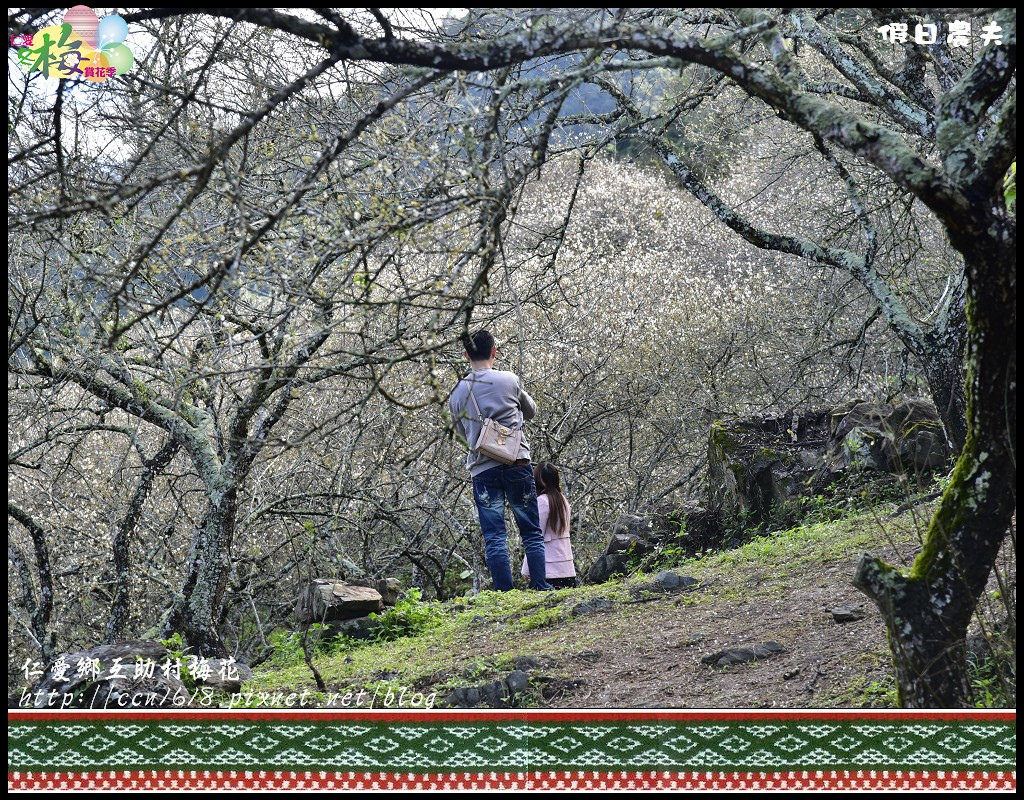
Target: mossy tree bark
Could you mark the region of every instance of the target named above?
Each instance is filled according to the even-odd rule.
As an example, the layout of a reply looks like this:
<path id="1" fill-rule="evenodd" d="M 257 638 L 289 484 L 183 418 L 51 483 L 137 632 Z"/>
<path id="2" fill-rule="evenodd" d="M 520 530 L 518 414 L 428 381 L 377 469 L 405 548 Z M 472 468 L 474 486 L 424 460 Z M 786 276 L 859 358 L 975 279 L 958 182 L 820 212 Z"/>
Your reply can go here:
<path id="1" fill-rule="evenodd" d="M 49 662 L 56 650 L 56 637 L 48 626 L 53 607 L 54 593 L 50 557 L 45 532 L 40 523 L 25 511 L 8 500 L 8 515 L 24 526 L 29 533 L 32 541 L 38 582 L 38 593 L 35 588 L 24 557 L 9 538 L 8 558 L 20 576 L 25 597 L 23 604 L 28 610 L 30 617 L 31 634 L 38 647 L 43 658 Z"/>
<path id="2" fill-rule="evenodd" d="M 225 487 L 213 491 L 210 505 L 195 531 L 188 558 L 188 566 L 181 592 L 176 598 L 166 628 L 168 632 L 179 631 L 195 652 L 222 658 L 229 655 L 218 630 L 225 591 L 231 564 L 230 557 L 231 544 L 235 528 L 239 481 L 229 481 Z"/>
<path id="3" fill-rule="evenodd" d="M 966 630 L 991 572 L 1015 510 L 1016 466 L 1015 454 L 1016 326 L 1016 215 L 1006 207 L 1002 178 L 1015 157 L 1015 88 L 1010 83 L 1015 72 L 1015 16 L 1000 11 L 998 20 L 1009 29 L 1001 47 L 989 47 L 941 102 L 936 136 L 952 201 L 931 206 L 949 233 L 951 244 L 964 256 L 967 282 L 966 443 L 925 538 L 923 549 L 907 574 L 866 555 L 860 560 L 854 584 L 873 599 L 886 617 L 902 705 L 910 707 L 959 707 L 969 700 L 965 651 Z M 991 107 L 1002 96 L 994 114 Z"/>
<path id="4" fill-rule="evenodd" d="M 921 338 L 920 357 L 931 396 L 944 427 L 954 454 L 961 451 L 967 439 L 966 377 L 964 368 L 967 333 L 967 321 L 964 303 L 962 299 L 945 319 L 945 324 L 925 332 Z"/>
<path id="5" fill-rule="evenodd" d="M 968 343 L 968 435 L 952 478 L 926 536 L 924 547 L 908 574 L 867 555 L 861 558 L 854 584 L 874 600 L 886 618 L 896 668 L 901 704 L 907 707 L 960 707 L 968 701 L 965 641 L 968 624 L 986 584 L 1015 508 L 1015 366 L 1016 356 L 1014 231 L 993 219 L 994 237 L 977 240 L 967 252 L 969 286 Z"/>
<path id="6" fill-rule="evenodd" d="M 168 442 L 146 465 L 147 471 L 139 485 L 121 532 L 130 532 L 156 476 L 180 448 L 187 455 L 205 493 L 206 507 L 193 532 L 182 582 L 173 599 L 163 627 L 164 634 L 179 632 L 195 654 L 222 657 L 229 655 L 219 632 L 224 610 L 224 598 L 231 567 L 231 546 L 235 534 L 238 497 L 270 434 L 310 380 L 299 378 L 300 370 L 307 366 L 330 336 L 330 310 L 321 310 L 321 327 L 314 329 L 285 364 L 267 363 L 243 395 L 240 391 L 232 414 L 216 412 L 208 386 L 196 391 L 193 400 L 168 396 L 134 378 L 131 366 L 115 355 L 82 357 L 77 365 L 54 362 L 53 357 L 41 350 L 34 350 L 32 368 L 24 370 L 60 382 L 74 383 L 99 399 L 169 434 Z M 127 539 L 118 535 L 115 542 L 115 564 L 122 581 L 111 620 L 117 634 L 124 628 L 119 609 L 129 601 L 119 593 L 127 591 Z M 320 380 L 334 373 L 325 370 L 319 376 Z"/>
<path id="7" fill-rule="evenodd" d="M 160 472 L 168 466 L 180 448 L 180 442 L 170 438 L 155 455 L 144 460 L 142 473 L 125 514 L 120 522 L 112 544 L 112 557 L 116 575 L 114 595 L 108 620 L 103 639 L 105 645 L 125 640 L 130 613 L 130 544 L 142 517 L 146 501 Z"/>

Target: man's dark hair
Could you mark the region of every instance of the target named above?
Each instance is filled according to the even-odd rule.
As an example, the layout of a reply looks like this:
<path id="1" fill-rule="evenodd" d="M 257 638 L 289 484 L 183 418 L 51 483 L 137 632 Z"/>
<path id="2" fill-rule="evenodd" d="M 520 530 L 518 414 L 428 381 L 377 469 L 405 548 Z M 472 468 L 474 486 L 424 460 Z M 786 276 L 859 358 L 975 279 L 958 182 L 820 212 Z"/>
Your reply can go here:
<path id="1" fill-rule="evenodd" d="M 471 360 L 476 361 L 485 361 L 489 359 L 491 355 L 492 349 L 495 345 L 495 340 L 492 334 L 486 330 L 480 330 L 475 333 L 470 335 L 464 335 L 462 339 L 465 349 Z"/>

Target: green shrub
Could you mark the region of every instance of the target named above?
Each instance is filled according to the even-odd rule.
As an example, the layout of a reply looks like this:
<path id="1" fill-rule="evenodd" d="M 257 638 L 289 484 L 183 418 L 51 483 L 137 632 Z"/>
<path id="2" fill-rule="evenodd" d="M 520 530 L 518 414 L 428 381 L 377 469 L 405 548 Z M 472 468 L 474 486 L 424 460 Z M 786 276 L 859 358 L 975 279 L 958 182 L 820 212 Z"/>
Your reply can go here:
<path id="1" fill-rule="evenodd" d="M 169 660 L 180 665 L 180 678 L 187 689 L 193 689 L 196 685 L 196 681 L 189 667 L 188 648 L 185 644 L 183 638 L 180 633 L 176 632 L 167 638 L 159 641 L 169 652 Z"/>
<path id="2" fill-rule="evenodd" d="M 897 690 L 894 677 L 887 676 L 881 680 L 870 681 L 862 689 L 859 706 L 863 708 L 895 708 L 899 707 Z"/>
<path id="3" fill-rule="evenodd" d="M 970 683 L 972 700 L 976 708 L 1015 708 L 1015 647 L 1003 633 L 993 633 L 988 640 L 988 652 L 980 657 L 971 653 L 968 658 L 968 672 Z"/>
<path id="4" fill-rule="evenodd" d="M 304 663 L 304 657 L 302 645 L 302 632 L 278 629 L 271 632 L 268 638 L 268 644 L 275 650 L 270 660 L 275 666 L 284 667 Z M 310 629 L 316 629 L 317 625 L 311 625 Z"/>
<path id="5" fill-rule="evenodd" d="M 421 593 L 416 587 L 407 591 L 394 607 L 388 609 L 380 614 L 369 614 L 370 618 L 378 622 L 373 631 L 373 640 L 379 642 L 392 641 L 399 638 L 416 635 L 426 631 L 435 626 L 444 614 L 437 603 L 423 602 Z"/>

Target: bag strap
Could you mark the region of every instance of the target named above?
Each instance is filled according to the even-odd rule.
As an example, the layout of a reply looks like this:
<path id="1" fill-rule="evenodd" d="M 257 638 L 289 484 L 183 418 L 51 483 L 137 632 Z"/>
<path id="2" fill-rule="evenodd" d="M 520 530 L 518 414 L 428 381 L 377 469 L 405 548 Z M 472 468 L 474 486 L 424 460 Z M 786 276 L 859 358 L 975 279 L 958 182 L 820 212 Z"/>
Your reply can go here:
<path id="1" fill-rule="evenodd" d="M 482 425 L 484 420 L 482 413 L 473 393 L 473 385 L 475 381 L 475 375 L 469 378 L 468 385 L 469 397 L 475 407 L 477 415 L 477 419 Z M 525 421 L 523 417 L 521 408 L 518 409 L 520 419 L 518 425 L 511 429 L 520 431 Z M 465 414 L 468 409 L 468 402 L 463 410 Z"/>
<path id="2" fill-rule="evenodd" d="M 474 379 L 471 378 L 468 382 L 469 397 L 475 407 L 478 421 L 483 422 L 483 415 L 473 393 L 473 388 Z M 467 409 L 464 406 L 464 413 Z"/>

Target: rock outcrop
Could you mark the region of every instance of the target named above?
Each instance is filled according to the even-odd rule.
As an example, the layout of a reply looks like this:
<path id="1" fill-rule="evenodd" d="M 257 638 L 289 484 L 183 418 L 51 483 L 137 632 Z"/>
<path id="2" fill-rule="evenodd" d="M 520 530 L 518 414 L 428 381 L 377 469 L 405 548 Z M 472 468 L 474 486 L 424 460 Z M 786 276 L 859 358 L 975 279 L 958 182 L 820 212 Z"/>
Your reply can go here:
<path id="1" fill-rule="evenodd" d="M 720 547 L 722 531 L 719 513 L 689 504 L 677 505 L 670 501 L 665 501 L 644 512 L 621 515 L 613 527 L 609 542 L 604 552 L 587 572 L 587 583 L 600 583 L 628 572 L 631 564 L 638 565 L 668 547 L 674 548 L 680 555 L 691 555 Z"/>
<path id="2" fill-rule="evenodd" d="M 895 405 L 854 401 L 833 409 L 767 418 L 714 423 L 709 436 L 709 505 L 728 518 L 744 517 L 754 524 L 769 519 L 773 508 L 803 494 L 814 494 L 849 469 L 920 477 L 947 464 L 952 455 L 933 404 L 923 400 L 907 400 Z"/>
<path id="3" fill-rule="evenodd" d="M 745 517 L 757 521 L 768 519 L 772 507 L 796 495 L 811 483 L 823 465 L 829 439 L 829 412 L 820 411 L 797 415 L 714 423 L 710 431 L 708 456 L 709 494 L 710 507 L 717 509 L 727 518 Z"/>
<path id="4" fill-rule="evenodd" d="M 182 662 L 175 659 L 164 645 L 156 641 L 141 640 L 99 646 L 83 651 L 64 653 L 47 666 L 40 680 L 30 691 L 26 691 L 23 706 L 45 709 L 75 708 L 100 709 L 179 708 L 192 706 L 192 694 L 180 678 Z"/>
<path id="5" fill-rule="evenodd" d="M 916 475 L 943 467 L 949 460 L 951 453 L 940 421 L 933 404 L 922 400 L 909 400 L 893 405 L 862 402 L 833 411 L 830 417 L 833 426 L 830 439 L 830 449 L 826 459 L 826 468 L 833 473 L 851 467 L 858 467 L 875 471 Z"/>
<path id="6" fill-rule="evenodd" d="M 377 589 L 328 579 L 314 579 L 300 593 L 295 606 L 296 617 L 300 623 L 325 622 L 335 622 L 363 617 L 371 613 L 379 613 L 383 608 L 383 597 Z"/>
<path id="7" fill-rule="evenodd" d="M 754 526 L 771 520 L 775 509 L 801 496 L 817 494 L 846 473 L 864 471 L 885 474 L 899 473 L 921 477 L 945 466 L 952 455 L 934 406 L 925 400 L 907 400 L 895 404 L 873 403 L 855 400 L 835 408 L 768 417 L 714 423 L 710 429 L 708 456 L 708 508 L 668 500 L 646 510 L 621 515 L 613 527 L 606 549 L 587 572 L 587 583 L 600 583 L 658 562 L 659 555 L 670 549 L 673 556 L 684 557 L 731 546 L 723 520 L 730 520 L 732 529 Z"/>

